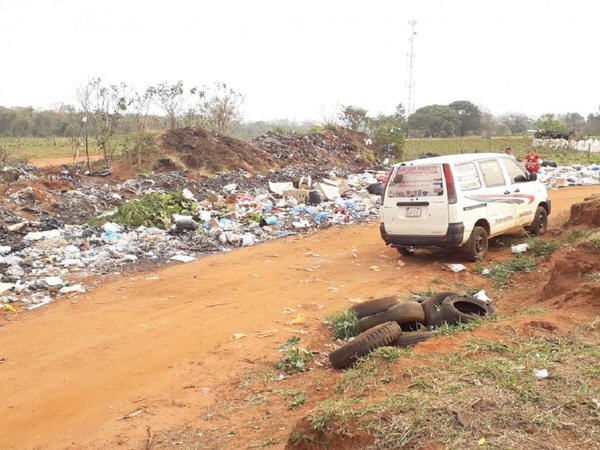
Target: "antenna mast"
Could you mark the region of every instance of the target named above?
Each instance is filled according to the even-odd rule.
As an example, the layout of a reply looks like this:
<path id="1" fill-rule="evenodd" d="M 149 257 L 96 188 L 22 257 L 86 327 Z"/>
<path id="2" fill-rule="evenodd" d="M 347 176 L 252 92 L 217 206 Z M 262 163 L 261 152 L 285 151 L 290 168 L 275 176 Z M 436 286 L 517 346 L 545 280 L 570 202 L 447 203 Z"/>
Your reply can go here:
<path id="1" fill-rule="evenodd" d="M 415 83 L 413 73 L 413 60 L 415 55 L 414 52 L 414 38 L 416 34 L 415 27 L 417 23 L 415 20 L 411 20 L 407 23 L 410 25 L 409 46 L 410 50 L 409 55 L 409 73 L 408 90 L 408 94 L 407 111 L 406 109 L 407 116 L 413 113 L 414 107 L 414 85 Z"/>

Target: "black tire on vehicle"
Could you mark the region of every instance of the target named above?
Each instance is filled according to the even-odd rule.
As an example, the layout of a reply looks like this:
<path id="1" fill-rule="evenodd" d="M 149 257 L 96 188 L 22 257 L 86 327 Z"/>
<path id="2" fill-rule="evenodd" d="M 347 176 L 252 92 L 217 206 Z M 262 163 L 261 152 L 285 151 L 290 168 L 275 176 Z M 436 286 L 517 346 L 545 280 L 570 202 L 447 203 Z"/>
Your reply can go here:
<path id="1" fill-rule="evenodd" d="M 440 318 L 442 323 L 446 323 L 452 325 L 463 323 L 478 319 L 485 316 L 491 316 L 495 314 L 494 308 L 486 302 L 477 299 L 473 297 L 459 296 L 449 296 L 442 302 L 440 310 Z"/>
<path id="2" fill-rule="evenodd" d="M 404 347 L 411 346 L 429 339 L 433 336 L 434 333 L 429 331 L 416 331 L 414 332 L 404 333 L 396 339 L 396 346 Z"/>
<path id="3" fill-rule="evenodd" d="M 429 326 L 437 326 L 441 324 L 440 315 L 440 308 L 442 303 L 445 298 L 458 294 L 454 292 L 442 292 L 427 300 L 426 302 L 421 305 L 424 311 L 425 319 L 425 324 Z"/>
<path id="4" fill-rule="evenodd" d="M 366 301 L 359 304 L 354 305 L 352 308 L 359 319 L 364 317 L 382 312 L 397 304 L 397 296 L 386 296 L 388 297 L 383 297 Z"/>
<path id="5" fill-rule="evenodd" d="M 391 307 L 387 310 L 376 314 L 364 317 L 359 320 L 359 329 L 361 332 L 369 329 L 377 325 L 390 321 L 396 321 L 398 324 L 418 322 L 423 323 L 425 319 L 424 312 L 422 306 L 416 302 L 410 301 L 404 303 L 398 304 Z"/>
<path id="6" fill-rule="evenodd" d="M 464 247 L 465 254 L 468 259 L 472 261 L 483 260 L 487 254 L 489 245 L 488 234 L 484 227 L 479 226 L 475 226 L 469 239 Z"/>
<path id="7" fill-rule="evenodd" d="M 399 325 L 395 322 L 388 322 L 379 325 L 358 335 L 355 339 L 343 345 L 329 354 L 330 361 L 333 367 L 337 369 L 342 369 L 351 366 L 357 359 L 366 355 L 378 347 L 393 345 L 402 333 Z"/>
<path id="8" fill-rule="evenodd" d="M 545 208 L 541 206 L 538 206 L 536 212 L 535 216 L 531 224 L 528 228 L 529 232 L 534 235 L 542 235 L 546 233 L 547 229 L 547 223 L 548 221 L 547 216 L 547 212 Z"/>

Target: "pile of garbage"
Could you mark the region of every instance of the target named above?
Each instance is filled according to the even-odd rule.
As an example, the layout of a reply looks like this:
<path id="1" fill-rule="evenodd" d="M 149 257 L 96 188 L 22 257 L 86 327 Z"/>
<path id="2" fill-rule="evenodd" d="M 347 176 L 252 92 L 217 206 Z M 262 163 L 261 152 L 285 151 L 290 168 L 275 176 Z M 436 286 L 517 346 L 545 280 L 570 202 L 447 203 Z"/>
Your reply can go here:
<path id="1" fill-rule="evenodd" d="M 344 129 L 339 129 L 335 131 L 326 131 L 302 135 L 294 133 L 281 133 L 269 132 L 252 140 L 253 145 L 265 151 L 283 166 L 287 166 L 300 163 L 305 164 L 314 164 L 322 167 L 327 166 L 346 169 L 356 172 L 365 169 L 373 162 L 365 160 L 360 149 L 368 148 L 373 143 L 368 139 L 366 134 Z"/>
<path id="2" fill-rule="evenodd" d="M 538 175 L 538 179 L 544 183 L 549 188 L 558 188 L 568 186 L 583 186 L 596 185 L 600 184 L 600 165 L 596 164 L 587 165 L 579 164 L 553 167 L 542 167 Z"/>
<path id="3" fill-rule="evenodd" d="M 273 171 L 270 175 L 256 175 L 240 170 L 221 175 L 205 181 L 191 181 L 184 172 L 170 172 L 143 179 L 133 179 L 112 183 L 84 177 L 75 177 L 65 171 L 47 176 L 34 168 L 20 167 L 25 183 L 19 176 L 0 193 L 0 303 L 19 302 L 31 309 L 52 301 L 56 297 L 86 291 L 89 277 L 125 271 L 143 263 L 159 264 L 173 261 L 188 262 L 210 253 L 225 251 L 299 233 L 309 233 L 319 228 L 378 220 L 380 196 L 369 194 L 367 187 L 376 182 L 379 174 L 372 172 L 343 175 L 331 171 L 327 177 L 314 178 L 309 175 L 278 181 L 288 176 L 296 176 L 294 170 Z M 134 220 L 142 209 L 145 222 L 140 225 Z M 171 209 L 163 210 L 160 199 L 170 202 Z M 153 208 L 150 215 L 144 208 Z"/>

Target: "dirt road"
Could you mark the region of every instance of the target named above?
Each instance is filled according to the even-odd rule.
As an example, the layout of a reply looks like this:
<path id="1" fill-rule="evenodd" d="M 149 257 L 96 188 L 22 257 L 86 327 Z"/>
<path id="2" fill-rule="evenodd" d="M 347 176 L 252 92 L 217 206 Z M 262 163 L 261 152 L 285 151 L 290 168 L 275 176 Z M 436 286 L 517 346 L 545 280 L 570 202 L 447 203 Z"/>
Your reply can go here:
<path id="1" fill-rule="evenodd" d="M 475 274 L 441 272 L 441 264 L 458 260 L 447 253 L 431 252 L 409 260 L 404 268 L 397 265 L 398 252 L 383 245 L 378 233 L 378 224 L 327 229 L 312 236 L 289 238 L 147 273 L 127 275 L 109 281 L 89 293 L 62 300 L 35 311 L 0 315 L 0 398 L 0 449 L 106 448 L 144 448 L 150 430 L 164 430 L 197 421 L 228 394 L 225 386 L 256 364 L 270 366 L 278 361 L 277 347 L 296 333 L 317 344 L 323 320 L 329 313 L 349 307 L 349 299 L 366 299 L 389 294 L 407 295 L 412 291 L 427 290 L 433 277 L 441 275 L 468 284 Z M 553 208 L 551 227 L 564 220 L 571 204 L 600 191 L 600 187 L 566 189 L 552 192 Z M 276 429 L 263 428 L 255 433 L 272 434 L 288 435 L 292 424 L 280 421 Z"/>

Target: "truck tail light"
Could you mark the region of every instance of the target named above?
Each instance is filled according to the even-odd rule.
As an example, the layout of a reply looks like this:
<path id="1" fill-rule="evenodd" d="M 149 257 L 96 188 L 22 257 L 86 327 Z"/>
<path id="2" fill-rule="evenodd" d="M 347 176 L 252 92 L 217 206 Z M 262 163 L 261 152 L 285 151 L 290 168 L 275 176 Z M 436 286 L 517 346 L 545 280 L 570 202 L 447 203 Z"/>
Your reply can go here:
<path id="1" fill-rule="evenodd" d="M 444 177 L 446 182 L 447 196 L 449 204 L 455 204 L 457 201 L 457 197 L 456 188 L 453 176 L 450 165 L 446 163 L 442 164 L 443 168 Z"/>

